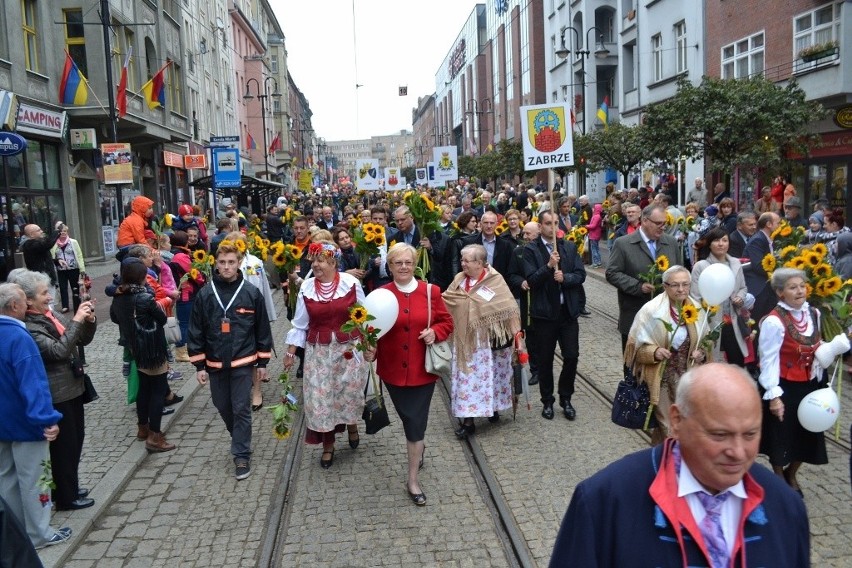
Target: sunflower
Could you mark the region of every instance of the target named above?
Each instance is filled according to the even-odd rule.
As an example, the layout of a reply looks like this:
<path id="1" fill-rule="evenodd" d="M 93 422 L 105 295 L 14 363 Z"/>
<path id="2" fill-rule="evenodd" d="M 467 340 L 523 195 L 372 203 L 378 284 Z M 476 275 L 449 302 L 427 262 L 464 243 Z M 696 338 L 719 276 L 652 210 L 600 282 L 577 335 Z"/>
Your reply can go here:
<path id="1" fill-rule="evenodd" d="M 373 243 L 376 237 L 375 233 L 365 231 L 363 235 L 363 241 L 366 243 Z"/>
<path id="2" fill-rule="evenodd" d="M 268 249 L 264 247 L 260 251 L 260 256 L 262 261 L 266 262 L 268 259 Z"/>
<path id="3" fill-rule="evenodd" d="M 586 227 L 582 226 L 577 229 L 578 233 L 582 236 L 584 236 L 588 233 L 588 229 Z"/>
<path id="4" fill-rule="evenodd" d="M 282 251 L 273 255 L 272 260 L 276 267 L 280 268 L 284 266 L 286 262 L 286 257 Z"/>
<path id="5" fill-rule="evenodd" d="M 283 425 L 278 425 L 274 428 L 273 432 L 276 439 L 281 440 L 288 439 L 291 433 L 285 424 L 281 424 Z"/>
<path id="6" fill-rule="evenodd" d="M 842 280 L 837 276 L 835 276 L 821 281 L 819 282 L 823 284 L 823 288 L 825 292 L 825 296 L 829 296 L 839 292 L 843 284 Z"/>
<path id="7" fill-rule="evenodd" d="M 670 212 L 666 212 L 666 226 L 670 227 L 673 226 L 674 222 L 674 218 L 672 214 Z"/>
<path id="8" fill-rule="evenodd" d="M 808 282 L 805 283 L 806 293 L 806 299 L 809 299 L 813 293 L 814 290 L 812 285 Z"/>
<path id="9" fill-rule="evenodd" d="M 764 271 L 768 273 L 774 271 L 777 265 L 775 257 L 771 253 L 767 253 L 764 257 L 761 262 L 761 266 Z"/>
<path id="10" fill-rule="evenodd" d="M 808 268 L 813 268 L 821 263 L 821 257 L 817 254 L 809 250 L 804 250 L 801 255 L 804 259 L 806 263 Z"/>
<path id="11" fill-rule="evenodd" d="M 711 315 L 714 315 L 718 312 L 719 306 L 717 305 L 710 306 L 707 302 L 707 301 L 702 299 L 701 303 L 701 307 Z"/>
<path id="12" fill-rule="evenodd" d="M 821 257 L 825 257 L 828 253 L 828 249 L 824 243 L 817 243 L 812 246 L 811 249 L 814 253 L 818 254 Z"/>
<path id="13" fill-rule="evenodd" d="M 780 228 L 779 235 L 782 237 L 787 237 L 791 235 L 792 233 L 792 229 L 789 225 L 785 225 Z"/>
<path id="14" fill-rule="evenodd" d="M 262 246 L 267 248 L 271 246 L 271 243 L 269 239 L 265 238 L 263 238 L 262 240 L 261 238 Z"/>
<path id="15" fill-rule="evenodd" d="M 576 242 L 576 237 L 574 233 L 572 232 L 565 237 L 567 241 L 574 243 Z"/>
<path id="16" fill-rule="evenodd" d="M 434 202 L 428 197 L 424 196 L 422 198 L 427 207 L 430 211 L 434 211 L 435 207 L 435 206 Z"/>
<path id="17" fill-rule="evenodd" d="M 374 239 L 374 244 L 378 247 L 383 246 L 385 243 L 384 235 L 382 234 L 378 234 Z"/>
<path id="18" fill-rule="evenodd" d="M 164 216 L 164 222 L 166 227 L 172 227 L 173 217 L 170 213 L 166 213 Z"/>
<path id="19" fill-rule="evenodd" d="M 793 255 L 798 251 L 797 247 L 793 245 L 789 245 L 781 249 L 779 254 L 779 258 L 783 260 Z"/>
<path id="20" fill-rule="evenodd" d="M 828 278 L 832 273 L 832 269 L 830 265 L 823 263 L 821 263 L 814 267 L 813 266 L 812 272 L 814 276 L 821 279 Z"/>
<path id="21" fill-rule="evenodd" d="M 669 269 L 670 264 L 668 258 L 664 255 L 660 255 L 655 262 L 657 268 L 660 272 L 664 272 Z"/>
<path id="22" fill-rule="evenodd" d="M 207 264 L 211 266 L 215 264 L 215 259 L 213 255 L 206 255 L 205 259 L 206 259 Z"/>
<path id="23" fill-rule="evenodd" d="M 698 318 L 698 309 L 694 306 L 690 304 L 684 304 L 681 310 L 681 318 L 684 323 L 688 324 L 692 324 L 696 322 Z"/>
<path id="24" fill-rule="evenodd" d="M 200 271 L 196 268 L 192 268 L 189 273 L 190 278 L 194 280 L 198 280 L 200 275 Z"/>
<path id="25" fill-rule="evenodd" d="M 350 321 L 358 325 L 360 325 L 366 322 L 368 313 L 364 307 L 360 306 L 355 306 L 350 309 Z"/>
<path id="26" fill-rule="evenodd" d="M 607 199 L 605 199 L 602 204 L 603 209 L 604 208 L 608 208 L 611 206 L 611 202 Z"/>
<path id="27" fill-rule="evenodd" d="M 235 247 L 241 254 L 245 253 L 247 247 L 245 242 L 241 240 L 237 240 L 233 242 Z"/>
<path id="28" fill-rule="evenodd" d="M 790 262 L 793 268 L 800 270 L 805 270 L 807 267 L 807 263 L 806 259 L 801 256 L 792 258 Z"/>
<path id="29" fill-rule="evenodd" d="M 206 254 L 207 253 L 203 250 L 197 250 L 192 253 L 193 260 L 197 262 L 204 262 Z"/>
<path id="30" fill-rule="evenodd" d="M 770 240 L 773 241 L 779 236 L 782 226 L 778 226 L 770 235 Z"/>

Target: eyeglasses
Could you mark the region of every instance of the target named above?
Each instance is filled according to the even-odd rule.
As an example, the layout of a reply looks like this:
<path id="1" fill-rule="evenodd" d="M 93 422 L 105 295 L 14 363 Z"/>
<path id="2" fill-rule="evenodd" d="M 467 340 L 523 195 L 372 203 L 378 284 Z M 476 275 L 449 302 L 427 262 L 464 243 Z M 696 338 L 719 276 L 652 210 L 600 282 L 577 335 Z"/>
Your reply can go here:
<path id="1" fill-rule="evenodd" d="M 690 288 L 691 284 L 691 282 L 682 282 L 680 283 L 664 283 L 665 286 L 671 288 L 679 289 L 683 289 Z"/>
<path id="2" fill-rule="evenodd" d="M 414 261 L 396 261 L 389 263 L 392 265 L 396 267 L 410 267 L 414 265 Z"/>
<path id="3" fill-rule="evenodd" d="M 666 223 L 666 221 L 665 220 L 661 221 L 655 221 L 649 218 L 647 221 L 653 224 L 658 227 L 663 227 Z"/>
<path id="4" fill-rule="evenodd" d="M 481 263 L 483 262 L 483 261 L 476 259 L 461 259 L 461 264 Z"/>

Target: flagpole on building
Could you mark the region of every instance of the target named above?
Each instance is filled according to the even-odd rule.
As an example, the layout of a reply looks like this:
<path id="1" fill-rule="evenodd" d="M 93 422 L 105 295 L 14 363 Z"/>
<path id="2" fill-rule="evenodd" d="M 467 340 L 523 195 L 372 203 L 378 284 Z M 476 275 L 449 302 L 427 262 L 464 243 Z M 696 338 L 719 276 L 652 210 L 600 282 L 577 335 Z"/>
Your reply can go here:
<path id="1" fill-rule="evenodd" d="M 111 61 L 110 28 L 110 9 L 109 0 L 100 0 L 100 9 L 104 46 L 104 51 L 106 67 L 106 80 L 109 87 L 107 90 L 108 94 L 109 114 L 111 128 L 112 142 L 114 143 L 118 142 L 117 131 L 117 122 L 113 89 L 113 77 Z M 120 186 L 118 189 L 118 197 L 120 203 Z"/>

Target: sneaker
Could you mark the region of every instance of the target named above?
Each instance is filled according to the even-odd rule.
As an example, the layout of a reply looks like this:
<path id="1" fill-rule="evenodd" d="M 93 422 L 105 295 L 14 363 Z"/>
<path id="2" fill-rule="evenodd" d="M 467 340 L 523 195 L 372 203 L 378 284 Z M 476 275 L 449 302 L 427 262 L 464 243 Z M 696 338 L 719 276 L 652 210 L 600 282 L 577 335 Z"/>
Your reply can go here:
<path id="1" fill-rule="evenodd" d="M 122 374 L 124 377 L 128 377 L 130 373 L 130 366 L 131 368 L 130 362 L 124 362 L 122 366 Z"/>
<path id="2" fill-rule="evenodd" d="M 72 531 L 70 528 L 67 527 L 56 530 L 54 533 L 49 539 L 37 548 L 41 548 L 58 544 L 64 543 L 70 538 Z"/>
<path id="3" fill-rule="evenodd" d="M 172 370 L 174 369 L 169 369 L 168 373 L 167 374 L 167 379 L 170 380 L 176 380 L 181 379 L 184 375 L 180 372 Z"/>
<path id="4" fill-rule="evenodd" d="M 235 476 L 237 480 L 241 480 L 245 479 L 250 476 L 251 470 L 249 462 L 237 462 L 235 469 Z"/>

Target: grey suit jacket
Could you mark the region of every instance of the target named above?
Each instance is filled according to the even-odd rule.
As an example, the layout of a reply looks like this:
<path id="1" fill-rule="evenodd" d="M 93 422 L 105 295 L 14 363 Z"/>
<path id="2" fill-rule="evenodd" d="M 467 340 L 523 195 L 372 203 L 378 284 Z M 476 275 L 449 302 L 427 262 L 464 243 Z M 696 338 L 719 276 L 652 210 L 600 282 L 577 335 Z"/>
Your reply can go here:
<path id="1" fill-rule="evenodd" d="M 652 294 L 646 294 L 641 291 L 643 281 L 639 279 L 639 273 L 647 273 L 654 260 L 639 230 L 631 234 L 618 237 L 614 242 L 606 272 L 606 280 L 618 289 L 619 320 L 618 329 L 624 335 L 628 334 L 636 314 L 642 306 L 652 298 Z M 657 244 L 657 257 L 664 255 L 669 259 L 669 265 L 682 264 L 681 248 L 675 238 L 663 233 Z"/>

